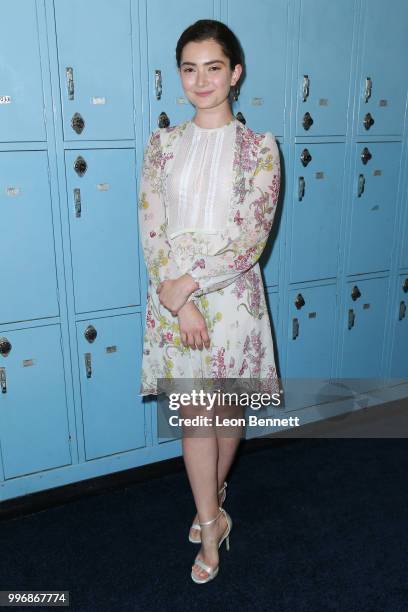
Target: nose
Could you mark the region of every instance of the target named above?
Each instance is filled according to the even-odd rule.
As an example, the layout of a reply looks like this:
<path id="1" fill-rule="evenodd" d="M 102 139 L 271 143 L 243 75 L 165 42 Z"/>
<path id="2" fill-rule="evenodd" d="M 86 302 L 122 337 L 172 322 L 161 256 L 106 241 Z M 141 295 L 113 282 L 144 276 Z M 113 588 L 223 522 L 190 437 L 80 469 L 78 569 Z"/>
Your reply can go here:
<path id="1" fill-rule="evenodd" d="M 201 86 L 205 85 L 207 81 L 206 75 L 207 74 L 203 71 L 198 70 L 197 75 L 197 85 L 201 87 Z"/>

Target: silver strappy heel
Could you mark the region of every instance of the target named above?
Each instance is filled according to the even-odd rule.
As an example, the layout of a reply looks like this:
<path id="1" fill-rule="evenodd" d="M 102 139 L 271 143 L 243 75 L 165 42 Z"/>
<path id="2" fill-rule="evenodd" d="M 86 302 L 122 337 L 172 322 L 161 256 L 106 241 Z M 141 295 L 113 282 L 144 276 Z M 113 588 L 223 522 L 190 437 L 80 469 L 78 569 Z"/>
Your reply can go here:
<path id="1" fill-rule="evenodd" d="M 226 497 L 226 492 L 227 482 L 225 481 L 223 485 L 219 491 L 218 490 L 218 495 L 222 495 L 222 499 L 218 502 L 221 507 L 225 501 Z M 201 542 L 201 536 L 199 535 L 197 539 L 192 538 L 189 532 L 189 540 L 191 543 L 200 544 Z M 198 523 L 193 523 L 190 528 L 190 532 L 192 528 L 193 528 L 199 531 L 201 530 L 200 524 Z"/>
<path id="2" fill-rule="evenodd" d="M 192 569 L 191 576 L 193 581 L 198 584 L 202 584 L 208 582 L 216 577 L 218 573 L 219 569 L 219 564 L 214 568 L 206 564 L 200 559 L 196 558 L 194 563 L 199 566 L 208 573 L 208 578 L 198 578 Z M 219 508 L 219 512 L 215 518 L 209 521 L 203 523 L 199 523 L 200 526 L 207 525 L 211 524 L 216 521 L 222 512 L 227 520 L 227 527 L 225 532 L 221 537 L 218 546 L 218 550 L 225 539 L 226 541 L 226 548 L 229 552 L 229 536 L 232 526 L 232 522 L 231 518 L 227 512 L 220 506 Z"/>

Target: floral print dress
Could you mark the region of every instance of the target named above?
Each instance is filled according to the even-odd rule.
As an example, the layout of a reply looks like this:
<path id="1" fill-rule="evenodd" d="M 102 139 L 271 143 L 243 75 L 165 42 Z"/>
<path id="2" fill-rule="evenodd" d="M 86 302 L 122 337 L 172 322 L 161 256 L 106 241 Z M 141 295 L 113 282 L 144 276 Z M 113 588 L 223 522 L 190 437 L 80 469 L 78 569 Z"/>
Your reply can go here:
<path id="1" fill-rule="evenodd" d="M 257 133 L 234 119 L 220 129 L 226 137 L 216 142 L 228 143 L 232 149 L 230 157 L 218 154 L 217 163 L 226 165 L 220 179 L 230 176 L 231 188 L 207 188 L 205 200 L 189 195 L 188 182 L 178 176 L 180 192 L 176 193 L 173 170 L 183 154 L 186 160 L 191 159 L 192 143 L 197 142 L 197 127 L 192 120 L 170 127 L 157 129 L 151 133 L 144 155 L 139 191 L 138 205 L 140 238 L 149 276 L 144 334 L 140 395 L 159 394 L 157 379 L 235 379 L 250 381 L 252 390 L 271 393 L 279 393 L 279 383 L 275 363 L 274 347 L 262 278 L 258 261 L 266 245 L 275 215 L 280 187 L 280 158 L 277 143 L 271 132 Z M 205 319 L 211 343 L 209 348 L 193 349 L 182 345 L 177 317 L 161 305 L 156 290 L 159 283 L 167 279 L 175 279 L 186 273 L 190 274 L 199 285 L 186 301 L 193 300 Z M 207 215 L 206 223 L 193 207 L 194 202 L 202 208 L 204 200 L 216 216 Z M 179 214 L 175 207 L 184 203 L 191 214 Z"/>

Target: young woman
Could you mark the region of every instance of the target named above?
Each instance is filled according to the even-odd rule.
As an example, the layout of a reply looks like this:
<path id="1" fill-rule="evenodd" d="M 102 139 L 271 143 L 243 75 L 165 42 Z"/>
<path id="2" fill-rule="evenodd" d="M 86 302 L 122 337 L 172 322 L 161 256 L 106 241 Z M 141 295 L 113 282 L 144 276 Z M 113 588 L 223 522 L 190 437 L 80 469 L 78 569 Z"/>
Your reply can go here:
<path id="1" fill-rule="evenodd" d="M 139 193 L 139 223 L 142 246 L 149 276 L 141 383 L 141 395 L 158 394 L 157 379 L 196 380 L 252 379 L 257 381 L 259 392 L 280 393 L 271 330 L 258 260 L 267 242 L 274 218 L 280 187 L 280 159 L 276 141 L 271 132 L 256 133 L 237 120 L 232 113 L 229 95 L 243 72 L 243 52 L 235 35 L 225 24 L 213 20 L 200 20 L 185 30 L 179 39 L 176 50 L 177 65 L 185 94 L 196 110 L 194 118 L 178 125 L 153 131 L 145 151 Z M 213 418 L 211 426 L 197 435 L 183 429 L 183 455 L 197 510 L 189 536 L 190 541 L 203 544 L 192 567 L 192 579 L 198 583 L 208 582 L 218 574 L 219 548 L 225 538 L 228 550 L 232 520 L 222 507 L 226 493 L 226 478 L 238 447 L 242 428 L 236 427 L 227 434 L 225 428 L 216 428 L 214 416 L 217 409 L 223 418 L 237 414 L 239 407 L 220 405 L 214 407 L 190 405 L 181 409 L 181 416 L 205 415 Z"/>

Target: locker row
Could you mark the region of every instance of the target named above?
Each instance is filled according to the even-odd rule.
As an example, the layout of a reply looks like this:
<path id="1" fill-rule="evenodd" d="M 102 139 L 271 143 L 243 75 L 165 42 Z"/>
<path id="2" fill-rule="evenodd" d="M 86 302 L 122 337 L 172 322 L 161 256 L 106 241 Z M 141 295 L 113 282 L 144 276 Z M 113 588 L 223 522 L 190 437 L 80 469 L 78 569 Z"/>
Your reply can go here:
<path id="1" fill-rule="evenodd" d="M 136 246 L 138 229 L 135 211 L 137 196 L 134 149 L 94 149 L 85 151 L 65 150 L 66 205 L 69 221 L 69 238 L 74 287 L 75 313 L 82 313 L 112 308 L 136 306 L 141 304 L 140 262 Z M 47 153 L 43 151 L 0 152 L 0 201 L 2 221 L 7 228 L 0 245 L 0 260 L 9 264 L 2 267 L 2 287 L 7 297 L 0 306 L 0 323 L 59 316 L 59 305 L 53 232 L 56 226 L 52 214 Z M 330 144 L 296 145 L 299 173 L 294 179 L 292 199 L 287 193 L 287 203 L 290 207 L 289 248 L 289 283 L 331 279 L 338 275 L 343 188 L 348 185 L 343 176 L 345 148 L 340 142 Z M 354 193 L 348 212 L 351 218 L 347 242 L 343 245 L 347 250 L 345 272 L 349 275 L 390 271 L 392 250 L 399 227 L 395 227 L 399 161 L 401 153 L 401 143 L 383 142 L 364 147 L 355 144 L 356 163 L 351 187 Z M 278 242 L 263 257 L 265 282 L 269 287 L 278 285 Z M 408 245 L 404 242 L 405 248 L 398 261 L 401 269 L 408 267 Z M 364 155 L 369 156 L 369 161 L 361 161 Z"/>
<path id="2" fill-rule="evenodd" d="M 145 446 L 145 414 L 142 403 L 135 402 L 139 391 L 142 322 L 139 313 L 82 320 L 76 323 L 77 356 L 81 406 L 77 406 L 75 420 L 71 415 L 66 402 L 66 381 L 63 363 L 64 348 L 59 324 L 0 331 L 0 373 L 1 395 L 0 426 L 5 480 L 35 472 L 70 465 L 73 461 L 71 444 L 83 444 L 83 456 L 87 461 Z M 355 280 L 347 284 L 343 307 L 339 309 L 335 285 L 330 284 L 312 287 L 296 287 L 289 292 L 286 325 L 287 362 L 282 369 L 286 378 L 328 379 L 332 377 L 380 379 L 386 374 L 393 379 L 408 377 L 407 361 L 400 359 L 408 342 L 408 273 L 395 279 L 394 297 L 391 307 L 391 336 L 385 334 L 390 279 L 386 277 Z M 270 294 L 273 322 L 279 323 L 279 294 Z M 335 359 L 337 325 L 340 339 L 341 356 L 337 366 Z M 384 358 L 387 348 L 391 350 L 390 364 L 384 362 Z M 336 322 L 337 311 L 341 315 Z"/>
<path id="3" fill-rule="evenodd" d="M 266 125 L 276 135 L 283 135 L 285 122 L 293 119 L 295 137 L 346 136 L 353 122 L 353 131 L 358 140 L 367 136 L 402 136 L 408 75 L 404 67 L 408 44 L 405 33 L 405 9 L 399 0 L 344 0 L 340 3 L 329 3 L 325 0 L 254 2 L 221 0 L 221 10 L 227 13 L 229 26 L 238 33 L 244 49 L 248 50 L 247 74 L 235 105 L 243 118 L 254 130 L 264 130 Z M 202 17 L 214 18 L 214 3 L 210 0 L 178 0 L 177 11 L 166 10 L 165 0 L 117 0 L 113 3 L 109 0 L 56 0 L 47 2 L 49 42 L 57 46 L 59 89 L 62 117 L 63 137 L 66 142 L 124 140 L 135 140 L 135 119 L 140 113 L 142 85 L 139 81 L 138 64 L 141 58 L 148 63 L 148 84 L 152 122 L 162 127 L 179 123 L 189 117 L 192 109 L 181 91 L 172 50 L 181 30 L 181 16 L 189 23 Z M 48 77 L 42 64 L 38 36 L 38 9 L 42 0 L 16 0 L 3 8 L 0 36 L 4 61 L 0 99 L 0 142 L 46 141 L 48 128 L 45 122 L 43 80 Z M 299 15 L 297 56 L 293 60 L 293 87 L 295 91 L 295 108 L 289 108 L 285 94 L 287 74 L 286 62 L 291 14 L 296 9 Z M 359 65 L 356 83 L 351 80 L 353 62 Z M 146 51 L 141 47 L 146 34 Z M 259 71 L 259 57 L 265 67 Z M 354 109 L 350 102 L 354 94 Z"/>

